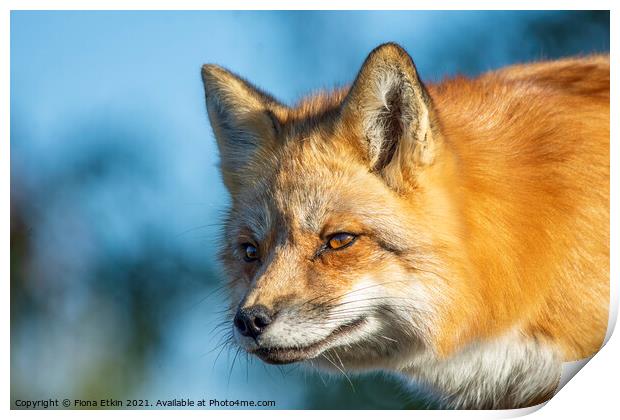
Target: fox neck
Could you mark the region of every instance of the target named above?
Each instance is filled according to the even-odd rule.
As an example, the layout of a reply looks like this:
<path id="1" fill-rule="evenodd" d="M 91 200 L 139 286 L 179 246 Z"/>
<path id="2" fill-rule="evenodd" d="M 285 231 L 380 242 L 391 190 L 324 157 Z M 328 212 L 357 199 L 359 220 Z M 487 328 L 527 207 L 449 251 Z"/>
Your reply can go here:
<path id="1" fill-rule="evenodd" d="M 481 292 L 484 284 L 474 259 L 471 255 L 469 243 L 473 233 L 466 218 L 465 208 L 468 204 L 466 198 L 468 191 L 462 183 L 463 167 L 457 154 L 441 135 L 436 134 L 437 140 L 437 157 L 433 164 L 420 170 L 415 176 L 415 186 L 408 197 L 411 204 L 411 211 L 415 219 L 428 226 L 433 226 L 431 242 L 435 253 L 427 259 L 429 265 L 419 267 L 437 274 L 435 281 L 456 281 L 460 282 L 459 294 L 454 296 L 446 296 L 442 306 L 450 307 L 450 311 L 443 311 L 437 319 L 438 325 L 433 326 L 434 335 L 431 339 L 433 351 L 441 357 L 448 357 L 476 340 L 503 333 L 502 329 L 494 332 L 492 324 L 480 321 L 499 318 L 487 316 L 488 303 Z M 465 306 L 459 302 L 468 302 Z M 506 325 L 506 330 L 512 326 Z"/>
<path id="2" fill-rule="evenodd" d="M 515 330 L 497 339 L 472 344 L 446 358 L 441 358 L 429 352 L 418 354 L 406 360 L 398 370 L 408 382 L 420 382 L 428 386 L 439 394 L 443 405 L 450 408 L 461 408 L 494 409 L 526 407 L 541 403 L 552 397 L 559 383 L 562 365 L 561 358 L 556 348 L 547 343 L 530 339 Z"/>

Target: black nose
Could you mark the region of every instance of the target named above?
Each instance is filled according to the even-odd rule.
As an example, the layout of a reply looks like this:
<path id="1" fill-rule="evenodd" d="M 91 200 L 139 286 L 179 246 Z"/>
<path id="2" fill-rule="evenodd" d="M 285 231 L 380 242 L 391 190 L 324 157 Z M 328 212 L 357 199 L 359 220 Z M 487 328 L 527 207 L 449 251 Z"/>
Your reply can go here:
<path id="1" fill-rule="evenodd" d="M 256 338 L 259 336 L 272 321 L 272 318 L 269 310 L 263 305 L 257 305 L 251 307 L 239 309 L 234 319 L 234 324 L 241 335 Z"/>

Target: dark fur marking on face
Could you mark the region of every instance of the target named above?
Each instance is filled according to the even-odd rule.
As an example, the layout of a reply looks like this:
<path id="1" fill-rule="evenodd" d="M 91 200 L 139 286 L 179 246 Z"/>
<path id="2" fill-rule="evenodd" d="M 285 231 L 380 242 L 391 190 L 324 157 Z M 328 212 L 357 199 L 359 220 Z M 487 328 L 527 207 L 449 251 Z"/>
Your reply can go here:
<path id="1" fill-rule="evenodd" d="M 399 248 L 395 246 L 384 241 L 378 240 L 377 241 L 378 245 L 383 249 L 395 255 L 400 257 L 400 256 L 404 255 L 406 250 L 403 248 Z"/>

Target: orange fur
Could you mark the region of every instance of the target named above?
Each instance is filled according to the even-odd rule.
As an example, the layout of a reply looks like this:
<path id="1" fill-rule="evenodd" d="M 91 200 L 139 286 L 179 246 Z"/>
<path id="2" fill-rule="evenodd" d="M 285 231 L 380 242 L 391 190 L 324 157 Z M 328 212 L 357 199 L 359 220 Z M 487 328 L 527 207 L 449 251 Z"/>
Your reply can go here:
<path id="1" fill-rule="evenodd" d="M 455 155 L 459 166 L 460 207 L 467 232 L 465 245 L 476 274 L 472 280 L 481 282 L 479 290 L 483 290 L 483 314 L 477 317 L 478 326 L 472 334 L 487 336 L 499 333 L 505 326 L 517 322 L 527 325 L 528 334 L 543 336 L 561 344 L 566 360 L 574 360 L 590 356 L 599 349 L 606 332 L 609 295 L 609 57 L 594 57 L 518 66 L 490 73 L 475 80 L 455 79 L 430 88 L 441 117 L 442 129 L 447 148 Z"/>

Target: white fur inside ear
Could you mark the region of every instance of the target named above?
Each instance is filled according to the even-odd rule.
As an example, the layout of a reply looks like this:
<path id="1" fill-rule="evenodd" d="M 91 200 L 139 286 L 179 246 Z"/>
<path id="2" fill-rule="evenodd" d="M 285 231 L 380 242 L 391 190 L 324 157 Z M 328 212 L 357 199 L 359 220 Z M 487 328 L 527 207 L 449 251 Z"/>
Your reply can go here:
<path id="1" fill-rule="evenodd" d="M 400 76 L 396 71 L 391 70 L 382 73 L 378 80 L 377 87 L 377 93 L 380 98 L 383 105 L 385 109 L 389 111 L 389 105 L 387 99 L 390 92 L 401 84 L 402 80 Z"/>
<path id="2" fill-rule="evenodd" d="M 432 145 L 429 110 L 423 95 L 423 87 L 415 77 L 408 76 L 404 71 L 396 66 L 385 65 L 376 69 L 371 76 L 366 89 L 362 96 L 362 101 L 360 105 L 362 128 L 368 143 L 368 155 L 371 168 L 379 169 L 385 166 L 391 160 L 398 149 L 414 150 L 418 159 L 421 163 L 430 163 L 428 156 L 432 156 Z"/>
<path id="3" fill-rule="evenodd" d="M 402 77 L 396 69 L 389 68 L 385 68 L 374 78 L 374 82 L 371 88 L 371 94 L 367 97 L 362 106 L 362 122 L 363 128 L 369 142 L 369 155 L 371 167 L 374 167 L 380 157 L 381 150 L 386 140 L 385 136 L 391 115 L 392 109 L 389 100 L 390 96 L 402 88 L 403 81 Z"/>

